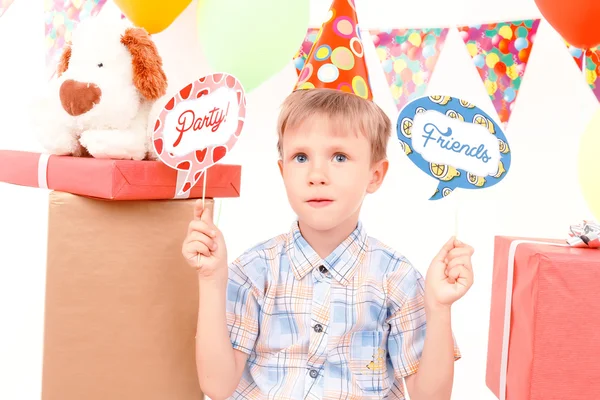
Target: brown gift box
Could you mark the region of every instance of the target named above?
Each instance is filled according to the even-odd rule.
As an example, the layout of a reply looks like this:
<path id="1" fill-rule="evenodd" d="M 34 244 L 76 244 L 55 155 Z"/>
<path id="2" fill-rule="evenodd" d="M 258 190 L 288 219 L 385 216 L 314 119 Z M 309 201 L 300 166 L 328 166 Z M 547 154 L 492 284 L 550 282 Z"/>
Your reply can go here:
<path id="1" fill-rule="evenodd" d="M 197 322 L 198 289 L 195 271 L 186 264 L 181 254 L 181 247 L 193 210 L 194 200 L 114 201 L 87 198 L 60 192 L 51 192 L 49 207 L 47 276 L 46 288 L 42 391 L 42 400 L 199 400 L 203 398 L 198 382 L 195 361 L 195 337 Z M 212 207 L 213 201 L 206 198 L 207 206 Z"/>

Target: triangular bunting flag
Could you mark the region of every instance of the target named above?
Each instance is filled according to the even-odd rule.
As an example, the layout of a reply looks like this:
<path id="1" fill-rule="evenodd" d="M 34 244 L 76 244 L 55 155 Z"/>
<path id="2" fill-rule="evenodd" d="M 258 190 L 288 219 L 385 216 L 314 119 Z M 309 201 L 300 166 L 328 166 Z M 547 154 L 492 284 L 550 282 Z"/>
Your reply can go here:
<path id="1" fill-rule="evenodd" d="M 584 52 L 583 50 L 565 43 L 570 53 L 582 74 L 585 73 L 585 77 L 587 84 L 588 84 L 598 100 L 600 101 L 600 47 L 595 47 Z"/>
<path id="2" fill-rule="evenodd" d="M 0 18 L 10 6 L 13 2 L 13 0 L 0 0 Z"/>
<path id="3" fill-rule="evenodd" d="M 580 49 L 570 45 L 569 43 L 565 41 L 565 44 L 570 54 L 573 58 L 575 62 L 579 69 L 580 70 L 582 70 L 583 55 L 583 51 Z"/>
<path id="4" fill-rule="evenodd" d="M 600 49 L 597 47 L 586 51 L 584 58 L 585 62 L 585 71 L 586 81 L 592 90 L 598 100 L 600 100 L 600 81 L 599 77 L 600 73 Z"/>
<path id="5" fill-rule="evenodd" d="M 300 48 L 296 54 L 293 59 L 297 74 L 299 75 L 314 44 L 317 38 L 320 28 L 308 28 L 307 33 Z"/>
<path id="6" fill-rule="evenodd" d="M 464 41 L 477 69 L 501 121 L 505 129 L 509 119 L 517 96 L 539 25 L 540 19 L 527 20 L 459 27 L 459 32 Z"/>
<path id="7" fill-rule="evenodd" d="M 381 64 L 398 110 L 402 109 L 412 99 L 423 96 L 427 87 L 430 78 L 436 65 L 448 32 L 448 28 L 440 28 L 438 29 L 395 29 L 382 31 L 374 30 L 370 31 Z"/>
<path id="8" fill-rule="evenodd" d="M 74 29 L 77 24 L 87 18 L 97 15 L 101 10 L 107 0 L 87 0 L 78 2 L 68 1 L 44 1 L 44 7 L 46 60 L 46 65 L 47 75 L 49 79 L 53 78 L 56 72 L 56 67 L 65 44 L 71 41 L 71 36 Z"/>

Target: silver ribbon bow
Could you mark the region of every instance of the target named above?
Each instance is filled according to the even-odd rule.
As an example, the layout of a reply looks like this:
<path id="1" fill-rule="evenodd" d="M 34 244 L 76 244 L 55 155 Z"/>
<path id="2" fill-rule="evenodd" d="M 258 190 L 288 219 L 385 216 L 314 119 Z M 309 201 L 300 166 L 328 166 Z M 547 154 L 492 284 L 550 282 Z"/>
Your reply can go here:
<path id="1" fill-rule="evenodd" d="M 570 226 L 570 237 L 566 242 L 571 246 L 585 248 L 593 248 L 597 249 L 600 248 L 600 224 L 593 221 L 585 221 L 581 224 Z"/>

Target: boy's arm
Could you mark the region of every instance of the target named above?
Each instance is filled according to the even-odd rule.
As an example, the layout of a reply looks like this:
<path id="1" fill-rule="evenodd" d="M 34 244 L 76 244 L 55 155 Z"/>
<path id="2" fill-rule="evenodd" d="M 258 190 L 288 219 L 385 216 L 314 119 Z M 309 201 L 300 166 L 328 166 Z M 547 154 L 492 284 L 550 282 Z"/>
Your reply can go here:
<path id="1" fill-rule="evenodd" d="M 457 357 L 451 327 L 451 311 L 448 307 L 436 309 L 426 310 L 427 330 L 423 347 L 422 354 L 417 372 L 405 378 L 406 387 L 411 400 L 430 399 L 450 400 L 451 396 L 454 373 L 454 362 Z"/>
<path id="2" fill-rule="evenodd" d="M 212 208 L 203 209 L 203 201 L 197 200 L 194 209 L 194 216 L 188 227 L 188 232 L 182 247 L 182 254 L 190 266 L 197 270 L 199 282 L 199 302 L 196 338 L 196 361 L 199 383 L 204 393 L 214 400 L 230 397 L 235 391 L 240 382 L 248 355 L 252 351 L 258 332 L 259 305 L 257 299 L 260 295 L 258 288 L 254 287 L 238 259 L 228 267 L 226 245 L 223 235 L 213 223 Z"/>
<path id="3" fill-rule="evenodd" d="M 226 284 L 200 280 L 199 285 L 199 306 L 196 343 L 196 361 L 200 386 L 206 395 L 213 400 L 227 399 L 235 391 L 241 379 L 248 354 L 233 348 L 230 338 L 226 314 Z"/>
<path id="4" fill-rule="evenodd" d="M 450 308 L 428 308 L 425 302 L 424 279 L 420 273 L 407 263 L 389 276 L 387 286 L 391 304 L 388 321 L 390 325 L 390 334 L 388 340 L 388 352 L 394 368 L 395 379 L 400 383 L 404 380 L 411 400 L 450 400 L 453 382 L 454 362 L 461 357 L 451 332 Z"/>

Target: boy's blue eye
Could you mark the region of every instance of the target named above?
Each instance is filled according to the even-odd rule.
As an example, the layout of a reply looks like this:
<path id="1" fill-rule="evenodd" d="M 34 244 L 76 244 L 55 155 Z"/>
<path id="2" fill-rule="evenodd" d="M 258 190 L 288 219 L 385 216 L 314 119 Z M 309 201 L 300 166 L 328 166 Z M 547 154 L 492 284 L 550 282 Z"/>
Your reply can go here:
<path id="1" fill-rule="evenodd" d="M 335 161 L 339 162 L 343 162 L 347 160 L 347 157 L 345 155 L 341 154 L 338 154 L 334 156 Z"/>
<path id="2" fill-rule="evenodd" d="M 307 156 L 303 154 L 299 154 L 294 157 L 294 158 L 297 162 L 302 163 L 306 162 L 307 158 Z"/>

